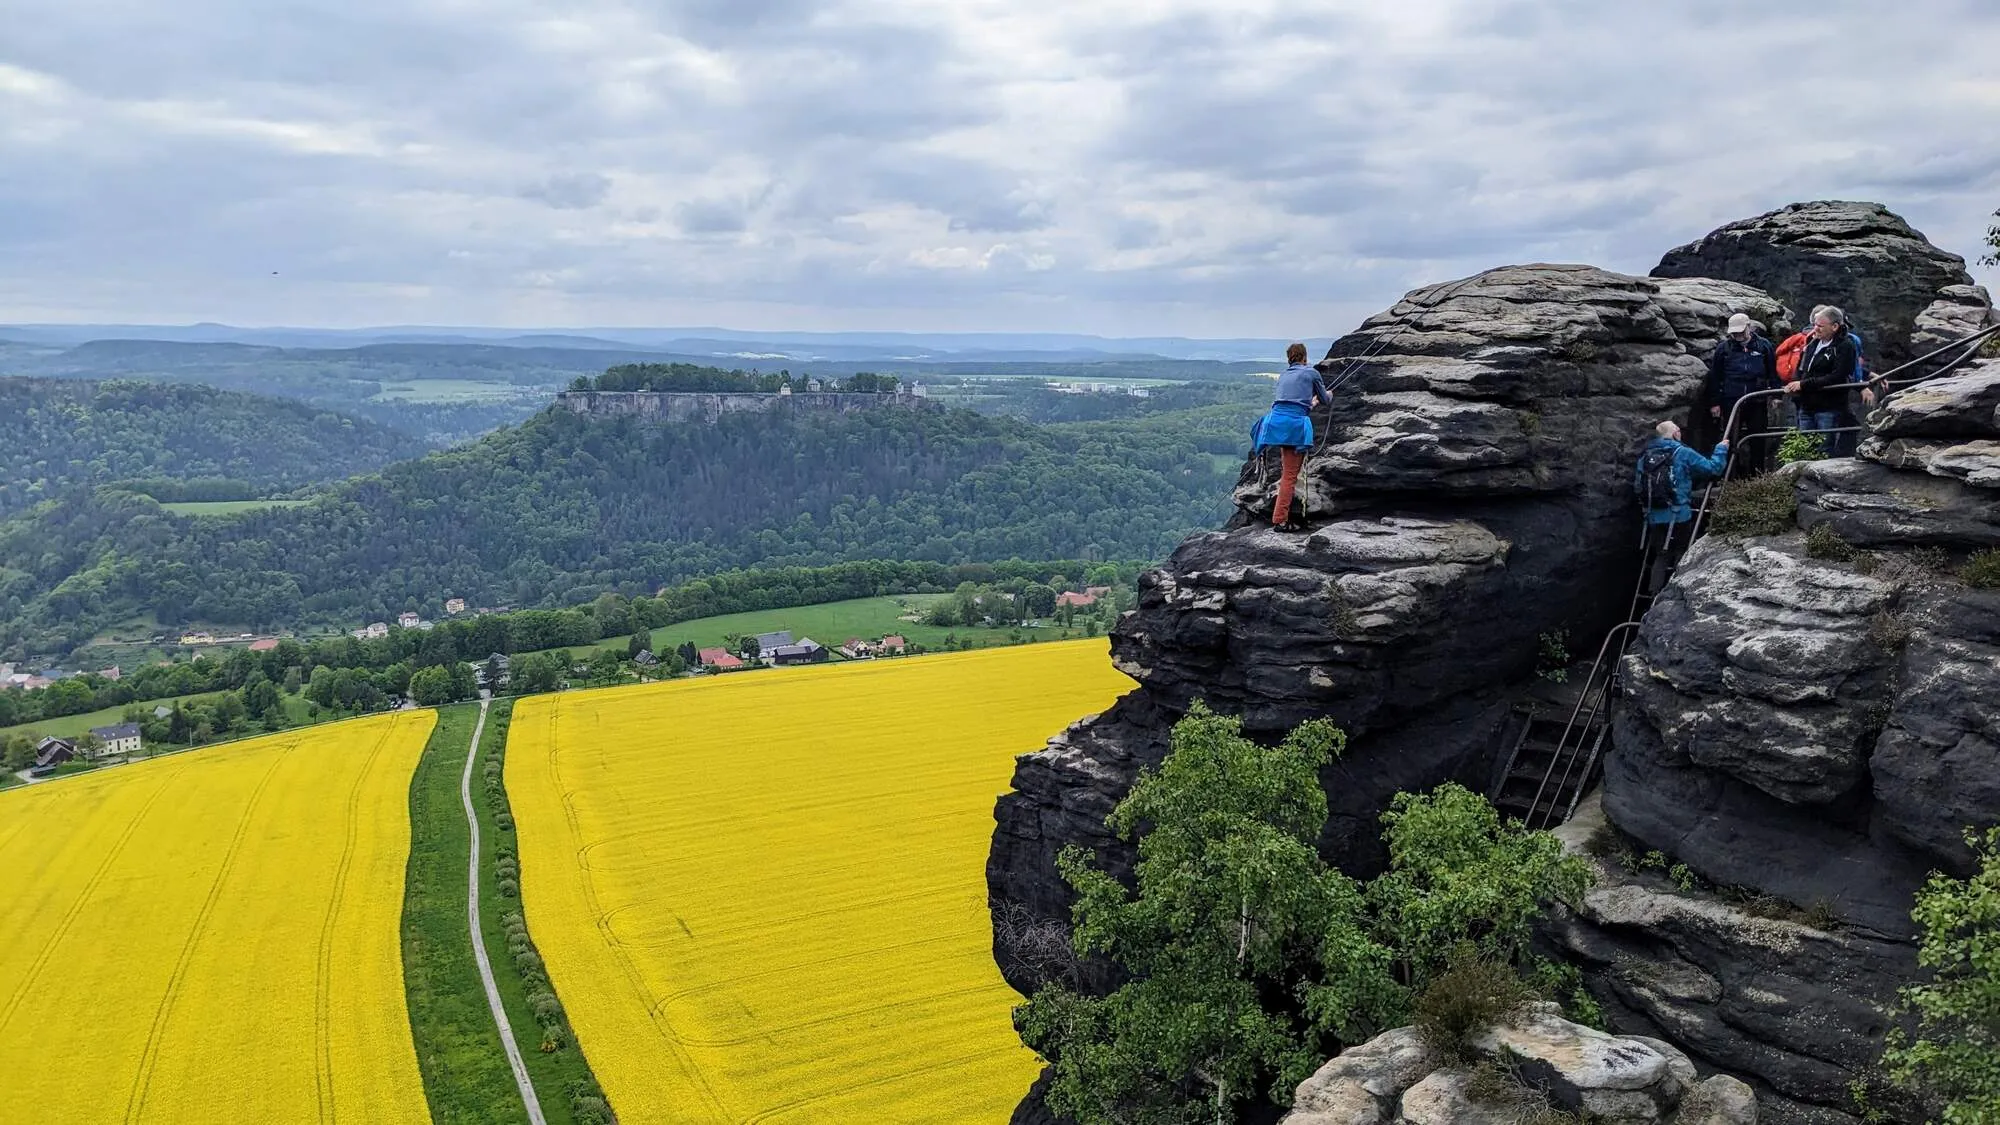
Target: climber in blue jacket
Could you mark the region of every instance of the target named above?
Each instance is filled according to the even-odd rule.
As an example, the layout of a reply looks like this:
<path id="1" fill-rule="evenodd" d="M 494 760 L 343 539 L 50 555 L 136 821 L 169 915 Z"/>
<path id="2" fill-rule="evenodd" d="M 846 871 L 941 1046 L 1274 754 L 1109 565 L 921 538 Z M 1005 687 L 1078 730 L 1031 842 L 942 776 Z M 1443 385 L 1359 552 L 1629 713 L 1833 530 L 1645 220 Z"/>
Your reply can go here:
<path id="1" fill-rule="evenodd" d="M 1691 541 L 1693 529 L 1692 491 L 1696 476 L 1719 478 L 1727 469 L 1729 441 L 1719 441 L 1711 455 L 1705 457 L 1681 442 L 1681 427 L 1669 419 L 1656 425 L 1656 435 L 1639 455 L 1632 484 L 1644 512 L 1642 550 L 1652 557 L 1648 593 L 1657 593 Z"/>

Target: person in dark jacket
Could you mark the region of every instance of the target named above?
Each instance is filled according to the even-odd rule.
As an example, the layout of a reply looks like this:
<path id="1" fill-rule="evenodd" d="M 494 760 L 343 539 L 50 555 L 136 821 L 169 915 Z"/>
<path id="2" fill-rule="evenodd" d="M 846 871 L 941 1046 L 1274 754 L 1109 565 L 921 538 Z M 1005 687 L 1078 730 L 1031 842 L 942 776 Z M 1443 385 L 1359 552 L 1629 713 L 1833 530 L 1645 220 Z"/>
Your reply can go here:
<path id="1" fill-rule="evenodd" d="M 1656 435 L 1643 450 L 1635 467 L 1633 486 L 1644 511 L 1642 550 L 1651 558 L 1646 591 L 1651 596 L 1663 588 L 1675 565 L 1690 543 L 1693 535 L 1692 489 L 1697 477 L 1717 478 L 1723 474 L 1728 462 L 1729 441 L 1723 440 L 1705 457 L 1681 442 L 1681 428 L 1671 420 L 1656 425 Z M 1657 461 L 1667 474 L 1669 496 L 1656 505 L 1649 496 L 1648 468 Z"/>
<path id="2" fill-rule="evenodd" d="M 1708 404 L 1711 419 L 1729 430 L 1719 436 L 1740 445 L 1742 433 L 1763 431 L 1769 407 L 1765 400 L 1755 400 L 1737 409 L 1738 400 L 1754 392 L 1776 389 L 1779 385 L 1775 346 L 1757 332 L 1749 316 L 1740 312 L 1730 316 L 1726 334 L 1710 356 L 1704 399 Z M 1762 457 L 1746 454 L 1731 462 L 1731 475 L 1746 475 L 1761 467 L 1752 463 Z M 1732 414 L 1736 415 L 1733 429 L 1727 426 Z"/>
<path id="3" fill-rule="evenodd" d="M 1853 425 L 1847 406 L 1847 397 L 1860 359 L 1847 327 L 1844 311 L 1836 306 L 1825 306 L 1814 313 L 1812 335 L 1801 358 L 1796 379 L 1785 388 L 1797 404 L 1799 430 L 1809 432 L 1825 432 Z M 1837 439 L 1845 435 L 1826 434 L 1828 453 L 1833 454 L 1844 444 Z"/>
<path id="4" fill-rule="evenodd" d="M 1254 428 L 1253 453 L 1261 454 L 1263 449 L 1273 447 L 1280 449 L 1281 471 L 1272 516 L 1272 526 L 1281 530 L 1303 530 L 1303 520 L 1295 522 L 1291 519 L 1296 482 L 1306 453 L 1315 443 L 1310 411 L 1329 397 L 1321 372 L 1306 365 L 1307 351 L 1302 343 L 1292 343 L 1287 350 L 1288 367 L 1278 378 L 1272 407 Z"/>

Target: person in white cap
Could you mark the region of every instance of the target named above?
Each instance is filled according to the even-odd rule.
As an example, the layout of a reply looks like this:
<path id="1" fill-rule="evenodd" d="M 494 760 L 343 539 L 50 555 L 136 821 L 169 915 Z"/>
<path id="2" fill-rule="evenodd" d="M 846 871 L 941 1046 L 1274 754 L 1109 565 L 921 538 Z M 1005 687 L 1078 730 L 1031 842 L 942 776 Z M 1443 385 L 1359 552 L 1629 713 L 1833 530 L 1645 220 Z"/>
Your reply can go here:
<path id="1" fill-rule="evenodd" d="M 1726 334 L 1710 357 L 1704 395 L 1710 417 L 1720 427 L 1724 427 L 1739 399 L 1748 394 L 1779 387 L 1775 346 L 1759 332 L 1749 316 L 1738 311 L 1729 318 Z M 1722 432 L 1720 438 L 1738 446 L 1743 433 L 1763 430 L 1769 404 L 1757 401 L 1745 405 L 1737 414 L 1734 432 Z M 1737 459 L 1730 475 L 1755 470 L 1749 462 L 1758 456 L 1754 453 Z"/>

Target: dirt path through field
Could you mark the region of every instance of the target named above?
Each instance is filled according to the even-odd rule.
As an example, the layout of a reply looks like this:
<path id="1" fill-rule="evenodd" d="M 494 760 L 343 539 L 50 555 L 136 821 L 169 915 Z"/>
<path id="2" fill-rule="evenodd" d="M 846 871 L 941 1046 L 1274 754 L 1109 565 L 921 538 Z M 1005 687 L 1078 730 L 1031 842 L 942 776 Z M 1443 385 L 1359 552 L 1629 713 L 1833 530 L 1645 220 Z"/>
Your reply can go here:
<path id="1" fill-rule="evenodd" d="M 530 1121 L 535 1125 L 547 1124 L 501 1000 L 481 932 L 479 862 L 481 841 L 480 828 L 471 799 L 470 785 L 490 701 L 482 698 L 461 783 L 461 799 L 470 832 L 468 871 L 468 912 L 469 934 L 483 986 L 505 1050 Z"/>

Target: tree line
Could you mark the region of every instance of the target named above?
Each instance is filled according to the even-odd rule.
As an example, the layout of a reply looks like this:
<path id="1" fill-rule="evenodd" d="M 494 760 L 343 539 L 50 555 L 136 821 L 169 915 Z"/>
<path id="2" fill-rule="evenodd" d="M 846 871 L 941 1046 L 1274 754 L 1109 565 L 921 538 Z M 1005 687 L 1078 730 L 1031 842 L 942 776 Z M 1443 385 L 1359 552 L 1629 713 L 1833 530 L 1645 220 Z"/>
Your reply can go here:
<path id="1" fill-rule="evenodd" d="M 612 366 L 598 376 L 578 376 L 569 384 L 572 391 L 707 393 L 778 393 L 781 389 L 800 393 L 807 392 L 815 378 L 807 374 L 793 375 L 788 369 L 770 373 L 679 363 L 638 363 Z M 830 376 L 819 380 L 822 391 L 852 393 L 894 393 L 901 383 L 895 376 L 860 371 L 841 380 Z"/>
<path id="2" fill-rule="evenodd" d="M 225 391 L 201 385 L 124 380 L 98 383 L 80 380 L 0 378 L 0 517 L 94 486 L 123 482 L 162 501 L 253 499 L 373 470 L 427 451 L 422 442 L 379 425 L 299 403 Z"/>
<path id="3" fill-rule="evenodd" d="M 166 629 L 196 623 L 267 629 L 383 620 L 457 596 L 485 605 L 543 606 L 580 603 L 605 592 L 629 594 L 722 571 L 899 558 L 947 564 L 1002 558 L 1158 558 L 1193 528 L 1215 525 L 1224 515 L 1236 468 L 1166 431 L 1163 418 L 1066 429 L 954 411 L 729 416 L 713 424 L 662 424 L 550 412 L 473 444 L 346 482 L 308 505 L 189 520 L 164 511 L 149 498 L 110 488 L 43 506 L 0 525 L 0 653 L 67 652 L 119 621 L 150 613 Z"/>
<path id="4" fill-rule="evenodd" d="M 497 613 L 445 620 L 428 629 L 390 628 L 384 637 L 363 639 L 345 634 L 308 639 L 283 639 L 264 652 L 235 647 L 226 654 L 132 668 L 114 680 L 90 671 L 38 690 L 0 690 L 0 728 L 161 699 L 242 689 L 258 677 L 290 694 L 308 686 L 307 699 L 346 710 L 371 710 L 420 683 L 418 703 L 449 702 L 474 695 L 469 677 L 449 681 L 456 694 L 439 699 L 436 678 L 416 680 L 422 671 L 483 663 L 491 656 L 588 646 L 601 640 L 706 617 L 886 595 L 987 588 L 1017 590 L 1071 581 L 1129 586 L 1136 578 L 1140 563 L 1091 563 L 1080 560 L 949 565 L 931 562 L 875 560 L 826 566 L 725 572 L 633 597 L 607 592 L 581 607 Z M 530 677 L 563 678 L 571 668 L 565 659 L 553 673 L 529 668 Z M 265 707 L 249 706 L 248 714 L 261 714 Z"/>

